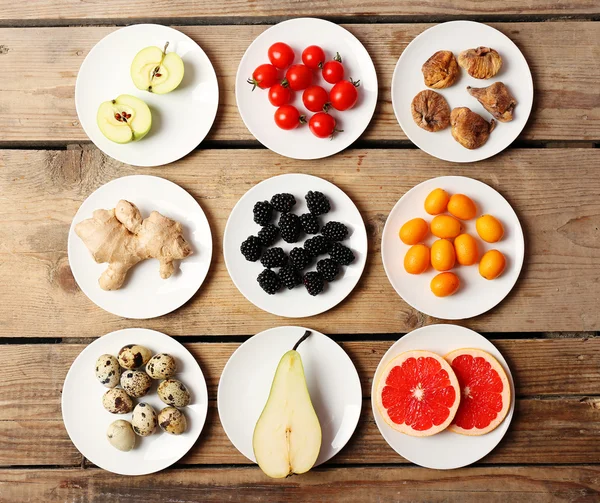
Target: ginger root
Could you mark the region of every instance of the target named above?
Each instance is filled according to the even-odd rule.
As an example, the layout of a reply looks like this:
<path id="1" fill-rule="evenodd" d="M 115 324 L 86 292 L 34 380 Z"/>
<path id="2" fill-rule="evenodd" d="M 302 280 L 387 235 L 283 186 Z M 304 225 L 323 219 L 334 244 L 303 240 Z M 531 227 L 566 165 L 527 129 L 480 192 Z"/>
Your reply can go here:
<path id="1" fill-rule="evenodd" d="M 142 219 L 139 209 L 132 203 L 122 199 L 113 210 L 98 209 L 94 211 L 92 218 L 82 221 L 75 226 L 75 231 L 89 250 L 97 263 L 109 263 L 108 267 L 99 278 L 99 286 L 105 290 L 115 290 L 121 287 L 129 270 L 139 262 L 153 257 L 160 261 L 160 276 L 164 279 L 169 278 L 174 272 L 173 260 L 181 260 L 192 254 L 192 249 L 183 236 L 181 224 L 154 211 L 146 219 Z"/>

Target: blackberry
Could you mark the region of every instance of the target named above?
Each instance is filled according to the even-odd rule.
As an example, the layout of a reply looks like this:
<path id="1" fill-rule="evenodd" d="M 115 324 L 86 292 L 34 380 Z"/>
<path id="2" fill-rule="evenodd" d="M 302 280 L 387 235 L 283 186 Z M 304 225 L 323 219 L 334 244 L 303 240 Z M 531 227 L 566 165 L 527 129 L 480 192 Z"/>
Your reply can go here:
<path id="1" fill-rule="evenodd" d="M 324 254 L 329 250 L 331 245 L 329 241 L 321 235 L 316 236 L 305 241 L 304 246 L 305 250 L 312 256 L 316 256 Z"/>
<path id="2" fill-rule="evenodd" d="M 331 259 L 324 259 L 317 262 L 317 272 L 322 275 L 323 279 L 329 282 L 333 281 L 339 272 L 339 266 L 336 262 Z"/>
<path id="3" fill-rule="evenodd" d="M 303 282 L 308 292 L 311 296 L 315 296 L 322 292 L 324 288 L 324 280 L 322 276 L 318 272 L 309 272 L 303 277 Z"/>
<path id="4" fill-rule="evenodd" d="M 302 281 L 301 277 L 297 270 L 291 265 L 287 265 L 280 268 L 279 273 L 279 277 L 282 283 L 286 288 L 291 290 L 301 283 Z"/>
<path id="5" fill-rule="evenodd" d="M 255 204 L 253 209 L 254 217 L 254 222 L 262 226 L 266 225 L 271 221 L 273 212 L 273 208 L 271 204 L 267 201 L 260 201 Z"/>
<path id="6" fill-rule="evenodd" d="M 330 209 L 330 205 L 329 201 L 324 194 L 318 191 L 309 191 L 305 197 L 308 208 L 311 213 L 317 216 L 327 213 Z"/>
<path id="7" fill-rule="evenodd" d="M 300 247 L 297 247 L 292 249 L 289 253 L 289 257 L 292 264 L 297 270 L 301 270 L 308 266 L 311 261 L 311 257 L 305 249 Z"/>
<path id="8" fill-rule="evenodd" d="M 250 236 L 244 241 L 243 241 L 240 247 L 240 250 L 242 254 L 248 261 L 255 262 L 260 258 L 262 249 L 261 246 L 261 242 L 258 237 L 254 236 Z"/>
<path id="9" fill-rule="evenodd" d="M 335 221 L 331 221 L 326 223 L 321 230 L 321 234 L 331 241 L 335 242 L 342 241 L 347 237 L 348 231 L 347 227 L 343 224 Z M 260 232 L 259 235 L 260 238 Z"/>
<path id="10" fill-rule="evenodd" d="M 300 216 L 300 223 L 303 231 L 307 234 L 318 234 L 320 227 L 319 222 L 316 216 L 311 213 L 307 213 Z"/>
<path id="11" fill-rule="evenodd" d="M 279 229 L 274 225 L 269 223 L 265 225 L 260 229 L 257 235 L 259 239 L 263 246 L 268 247 L 274 244 L 277 238 L 279 233 Z"/>
<path id="12" fill-rule="evenodd" d="M 354 261 L 355 257 L 352 251 L 347 247 L 337 242 L 333 244 L 330 254 L 331 259 L 341 265 L 348 265 Z"/>
<path id="13" fill-rule="evenodd" d="M 281 215 L 279 222 L 279 227 L 281 236 L 285 242 L 290 243 L 294 243 L 298 241 L 299 236 L 301 229 L 300 220 L 298 216 L 294 214 L 290 213 L 285 213 Z"/>
<path id="14" fill-rule="evenodd" d="M 286 213 L 290 212 L 292 208 L 296 203 L 295 197 L 291 194 L 287 193 L 275 194 L 271 199 L 271 204 L 273 208 L 282 213 Z"/>
<path id="15" fill-rule="evenodd" d="M 261 259 L 261 264 L 266 268 L 270 269 L 276 267 L 280 267 L 286 264 L 288 258 L 285 253 L 283 249 L 279 247 L 275 247 L 266 250 L 263 255 Z"/>
<path id="16" fill-rule="evenodd" d="M 267 294 L 272 295 L 279 291 L 281 287 L 281 280 L 277 274 L 273 271 L 269 269 L 264 269 L 257 278 L 258 283 L 261 287 Z"/>

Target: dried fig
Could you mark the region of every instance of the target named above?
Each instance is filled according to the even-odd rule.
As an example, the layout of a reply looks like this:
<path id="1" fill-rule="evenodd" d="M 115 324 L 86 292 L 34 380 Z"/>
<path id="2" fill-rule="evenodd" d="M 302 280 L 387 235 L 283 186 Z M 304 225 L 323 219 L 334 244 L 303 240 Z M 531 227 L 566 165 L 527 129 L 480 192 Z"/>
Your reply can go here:
<path id="1" fill-rule="evenodd" d="M 412 117 L 418 126 L 430 132 L 436 132 L 446 128 L 450 122 L 450 108 L 444 97 L 435 91 L 425 90 L 418 93 L 413 99 L 411 106 Z"/>
<path id="2" fill-rule="evenodd" d="M 446 88 L 452 85 L 459 75 L 459 68 L 454 54 L 450 51 L 439 51 L 434 54 L 423 64 L 422 69 L 425 85 L 431 88 L 438 89 Z"/>
<path id="3" fill-rule="evenodd" d="M 481 103 L 486 110 L 490 113 L 499 121 L 504 122 L 508 122 L 513 120 L 513 111 L 517 103 L 504 83 L 498 82 L 484 88 L 475 88 L 468 86 L 467 91 Z"/>
<path id="4" fill-rule="evenodd" d="M 466 148 L 471 149 L 475 149 L 481 147 L 488 139 L 490 134 L 495 127 L 495 122 L 493 118 L 489 124 L 483 117 L 473 112 L 468 107 L 460 107 L 452 110 L 450 118 L 451 128 L 452 135 L 456 141 Z"/>
<path id="5" fill-rule="evenodd" d="M 459 54 L 458 61 L 459 65 L 467 71 L 470 76 L 479 79 L 488 79 L 496 75 L 502 66 L 502 58 L 496 50 L 488 47 L 480 47 L 464 51 Z"/>

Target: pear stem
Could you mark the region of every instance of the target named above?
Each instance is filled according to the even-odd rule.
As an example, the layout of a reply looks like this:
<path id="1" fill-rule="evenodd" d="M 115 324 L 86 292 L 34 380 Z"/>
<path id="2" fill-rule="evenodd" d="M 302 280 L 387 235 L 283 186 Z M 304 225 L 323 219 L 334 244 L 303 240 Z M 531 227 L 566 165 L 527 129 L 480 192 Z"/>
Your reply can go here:
<path id="1" fill-rule="evenodd" d="M 311 331 L 307 330 L 304 334 L 298 341 L 294 346 L 292 350 L 297 350 L 298 346 L 311 335 Z"/>

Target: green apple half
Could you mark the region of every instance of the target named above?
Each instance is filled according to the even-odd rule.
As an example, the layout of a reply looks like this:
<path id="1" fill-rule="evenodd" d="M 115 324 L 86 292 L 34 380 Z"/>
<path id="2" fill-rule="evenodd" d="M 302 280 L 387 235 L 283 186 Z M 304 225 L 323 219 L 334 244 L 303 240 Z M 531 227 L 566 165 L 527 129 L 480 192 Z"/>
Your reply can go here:
<path id="1" fill-rule="evenodd" d="M 123 144 L 142 139 L 151 129 L 152 121 L 151 111 L 145 102 L 133 96 L 124 94 L 113 100 L 103 102 L 100 106 L 97 113 L 97 123 L 100 130 L 106 138 L 117 143 Z"/>
<path id="2" fill-rule="evenodd" d="M 184 64 L 180 56 L 176 52 L 165 53 L 169 43 L 167 42 L 163 50 L 157 47 L 153 46 L 145 48 L 138 52 L 131 65 L 130 73 L 133 81 L 138 89 L 160 94 L 165 94 L 173 90 L 178 87 L 182 80 L 184 75 Z"/>
<path id="3" fill-rule="evenodd" d="M 311 333 L 307 331 L 304 336 L 292 349 L 284 354 L 278 365 L 267 402 L 255 427 L 253 437 L 253 449 L 257 462 L 264 473 L 273 478 L 282 478 L 295 474 L 305 473 L 313 467 L 319 455 L 322 439 L 322 433 L 318 417 L 313 407 L 307 386 L 301 356 L 295 349 Z"/>

